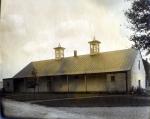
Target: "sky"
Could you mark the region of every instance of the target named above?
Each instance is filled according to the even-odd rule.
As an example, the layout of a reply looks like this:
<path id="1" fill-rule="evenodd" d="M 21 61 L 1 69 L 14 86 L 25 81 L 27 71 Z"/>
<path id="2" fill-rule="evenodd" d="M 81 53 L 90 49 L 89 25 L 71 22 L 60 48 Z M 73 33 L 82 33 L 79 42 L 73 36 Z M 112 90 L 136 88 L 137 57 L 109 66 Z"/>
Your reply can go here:
<path id="1" fill-rule="evenodd" d="M 127 9 L 128 3 L 124 0 L 2 0 L 2 9 L 0 25 L 0 80 L 4 78 L 8 78 L 12 77 L 24 67 L 32 61 L 51 59 L 55 57 L 54 51 L 54 47 L 58 46 L 59 42 L 65 49 L 65 57 L 73 56 L 73 51 L 77 49 L 78 55 L 89 54 L 89 46 L 88 41 L 93 40 L 94 35 L 97 40 L 101 41 L 100 50 L 102 52 L 110 51 L 115 50 L 126 49 L 131 47 L 131 43 L 129 40 L 129 36 L 130 32 L 127 28 L 127 21 L 124 15 L 124 11 Z"/>

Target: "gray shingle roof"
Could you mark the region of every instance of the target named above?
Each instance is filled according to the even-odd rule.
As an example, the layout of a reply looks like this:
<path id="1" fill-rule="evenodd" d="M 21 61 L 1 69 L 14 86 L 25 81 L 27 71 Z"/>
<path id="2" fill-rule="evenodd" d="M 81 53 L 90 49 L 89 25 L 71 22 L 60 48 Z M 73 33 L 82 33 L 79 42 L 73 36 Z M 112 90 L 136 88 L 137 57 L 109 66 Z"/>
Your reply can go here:
<path id="1" fill-rule="evenodd" d="M 86 55 L 82 55 L 75 57 L 67 57 L 60 60 L 51 59 L 49 60 L 38 61 L 32 62 L 29 64 L 27 66 L 14 76 L 14 78 L 28 77 L 32 77 L 33 76 L 32 73 L 33 69 L 35 69 L 37 73 L 38 76 L 43 76 L 62 75 L 76 74 L 95 73 L 113 72 L 122 71 L 126 71 L 131 69 L 135 59 L 138 52 L 137 50 L 133 49 L 127 49 L 123 50 L 120 50 L 107 52 L 103 52 L 96 55 L 89 55 L 91 54 Z"/>

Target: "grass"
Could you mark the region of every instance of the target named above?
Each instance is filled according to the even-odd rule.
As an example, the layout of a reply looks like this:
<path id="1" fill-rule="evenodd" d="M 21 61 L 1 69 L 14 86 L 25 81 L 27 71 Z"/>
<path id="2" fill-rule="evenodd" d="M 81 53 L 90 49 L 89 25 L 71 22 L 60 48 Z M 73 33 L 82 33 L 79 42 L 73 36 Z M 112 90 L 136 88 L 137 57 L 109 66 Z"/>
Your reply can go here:
<path id="1" fill-rule="evenodd" d="M 26 94 L 9 94 L 5 95 L 5 98 L 7 98 L 11 99 L 25 102 L 25 101 L 36 104 L 48 106 L 53 107 L 111 107 L 128 106 L 150 106 L 150 97 L 148 96 L 130 95 L 121 94 L 117 95 L 103 94 L 91 93 L 87 94 L 80 93 L 76 94 L 76 93 L 69 94 L 63 93 L 65 94 L 59 93 L 55 93 L 57 94 L 51 93 L 45 93 L 35 94 L 30 93 Z"/>

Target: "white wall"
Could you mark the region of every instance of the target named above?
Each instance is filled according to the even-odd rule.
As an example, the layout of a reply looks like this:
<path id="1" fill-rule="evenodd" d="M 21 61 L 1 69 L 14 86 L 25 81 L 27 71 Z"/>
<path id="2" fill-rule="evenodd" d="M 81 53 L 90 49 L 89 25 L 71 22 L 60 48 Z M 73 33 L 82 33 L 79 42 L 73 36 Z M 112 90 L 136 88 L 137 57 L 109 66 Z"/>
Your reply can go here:
<path id="1" fill-rule="evenodd" d="M 88 92 L 101 92 L 105 91 L 104 92 L 108 91 L 111 92 L 115 91 L 122 92 L 126 91 L 126 74 L 124 73 L 109 73 L 111 74 L 106 74 L 92 75 L 88 75 L 86 76 L 87 82 L 86 80 L 87 86 L 85 89 L 85 83 L 84 76 L 80 77 L 79 79 L 69 78 L 69 91 L 72 92 L 83 92 L 87 89 Z M 66 92 L 68 91 L 67 88 L 67 80 L 65 79 L 57 79 L 57 82 L 55 79 L 52 85 L 53 86 L 53 90 L 56 91 L 62 92 Z M 115 76 L 115 82 L 111 82 L 111 76 Z"/>
<path id="2" fill-rule="evenodd" d="M 87 91 L 88 91 L 91 92 L 89 91 L 98 92 L 104 92 L 102 91 L 106 92 L 107 91 L 106 86 L 106 74 L 99 74 L 101 75 L 97 75 L 87 76 Z"/>
<path id="3" fill-rule="evenodd" d="M 146 82 L 146 76 L 144 67 L 141 55 L 138 51 L 138 54 L 132 67 L 131 72 L 131 86 L 134 86 L 136 89 L 139 85 L 139 79 L 141 83 L 141 88 L 145 88 Z M 138 64 L 139 66 L 139 64 L 139 60 L 140 62 L 140 70 L 139 68 Z"/>
<path id="4" fill-rule="evenodd" d="M 116 91 L 123 92 L 121 91 L 126 91 L 126 76 L 125 75 L 127 74 L 123 73 L 110 73 L 112 74 L 107 74 L 107 90 L 110 92 Z M 115 76 L 115 81 L 113 82 L 111 82 L 111 76 Z"/>
<path id="5" fill-rule="evenodd" d="M 101 74 L 97 75 L 86 75 L 86 81 L 85 83 L 85 78 L 84 76 L 80 76 L 76 79 L 75 77 L 69 77 L 69 92 L 86 92 L 84 91 L 91 92 L 101 92 L 105 91 L 103 92 L 107 91 L 106 88 L 106 74 Z M 59 78 L 61 79 L 55 79 L 52 83 L 52 90 L 58 92 L 68 92 L 67 79 L 63 79 Z M 87 87 L 86 85 L 87 83 Z"/>
<path id="6" fill-rule="evenodd" d="M 52 81 L 52 90 L 55 92 L 68 92 L 68 90 L 67 79 L 60 77 L 61 78 L 57 78 Z"/>
<path id="7" fill-rule="evenodd" d="M 81 79 L 73 79 L 69 80 L 69 92 L 85 92 L 86 91 L 85 82 L 84 78 L 79 78 Z"/>

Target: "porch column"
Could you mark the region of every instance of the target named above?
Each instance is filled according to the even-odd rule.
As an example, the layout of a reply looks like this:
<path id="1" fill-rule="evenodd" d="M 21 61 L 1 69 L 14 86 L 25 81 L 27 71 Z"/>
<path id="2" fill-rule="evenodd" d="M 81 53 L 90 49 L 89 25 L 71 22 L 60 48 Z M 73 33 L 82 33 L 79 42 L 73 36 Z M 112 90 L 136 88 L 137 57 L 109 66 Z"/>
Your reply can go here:
<path id="1" fill-rule="evenodd" d="M 67 74 L 67 90 L 69 93 L 69 78 Z"/>
<path id="2" fill-rule="evenodd" d="M 52 92 L 52 77 L 50 77 L 49 84 L 49 91 Z"/>
<path id="3" fill-rule="evenodd" d="M 87 92 L 87 78 L 85 73 L 84 77 L 85 85 L 85 92 Z"/>
<path id="4" fill-rule="evenodd" d="M 36 81 L 37 89 L 37 93 L 39 93 L 39 79 L 40 78 L 36 77 Z"/>
<path id="5" fill-rule="evenodd" d="M 127 72 L 125 72 L 125 76 L 126 84 L 126 93 L 128 93 L 128 77 Z"/>
<path id="6" fill-rule="evenodd" d="M 22 92 L 26 92 L 26 82 L 25 81 L 29 79 L 24 80 L 26 79 L 24 77 L 23 79 L 24 91 Z"/>

